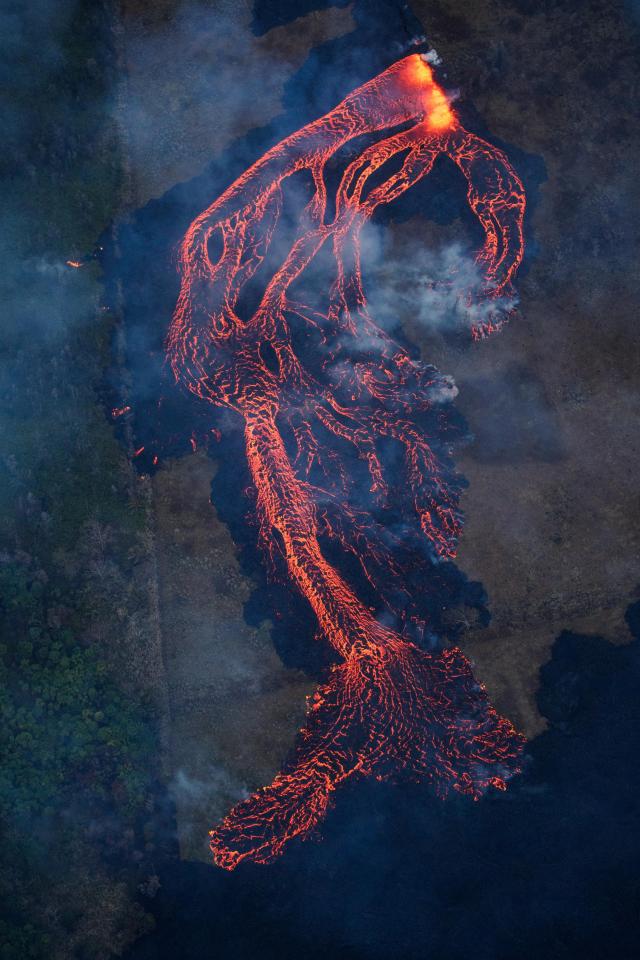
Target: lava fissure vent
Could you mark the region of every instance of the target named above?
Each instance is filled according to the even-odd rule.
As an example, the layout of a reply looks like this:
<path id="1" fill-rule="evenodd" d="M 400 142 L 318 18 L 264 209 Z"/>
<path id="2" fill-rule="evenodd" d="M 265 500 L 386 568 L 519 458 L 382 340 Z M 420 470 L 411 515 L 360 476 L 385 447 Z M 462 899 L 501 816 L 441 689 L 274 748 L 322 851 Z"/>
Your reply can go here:
<path id="1" fill-rule="evenodd" d="M 454 556 L 461 520 L 458 505 L 460 482 L 452 465 L 450 445 L 442 441 L 442 392 L 452 385 L 431 366 L 415 361 L 369 314 L 361 277 L 360 239 L 363 226 L 381 204 L 388 204 L 430 172 L 437 157 L 444 154 L 460 168 L 468 184 L 468 201 L 484 230 L 485 242 L 476 259 L 485 280 L 482 289 L 469 292 L 467 302 L 476 339 L 499 328 L 511 299 L 510 284 L 523 255 L 522 225 L 525 203 L 522 184 L 502 152 L 462 128 L 425 59 L 414 53 L 352 92 L 335 108 L 270 149 L 192 223 L 180 247 L 181 290 L 168 336 L 168 355 L 176 379 L 204 401 L 232 410 L 242 418 L 260 537 L 272 571 L 289 580 L 308 601 L 317 619 L 319 640 L 330 644 L 339 659 L 308 704 L 308 717 L 285 766 L 272 783 L 236 805 L 210 836 L 215 863 L 230 870 L 244 859 L 265 863 L 279 854 L 290 839 L 308 834 L 325 815 L 335 788 L 354 774 L 380 779 L 426 781 L 443 797 L 452 789 L 477 799 L 490 787 L 502 789 L 517 771 L 524 738 L 493 709 L 461 651 L 436 644 L 418 595 L 406 587 L 409 580 Z M 312 186 L 285 248 L 278 233 L 285 181 L 303 170 Z M 320 251 L 331 253 L 332 274 L 321 310 L 306 305 L 294 295 Z M 269 250 L 269 275 L 251 317 L 238 315 L 241 293 L 254 289 Z M 345 144 L 357 138 L 332 198 L 327 188 Z M 345 573 L 356 564 L 362 581 Z"/>

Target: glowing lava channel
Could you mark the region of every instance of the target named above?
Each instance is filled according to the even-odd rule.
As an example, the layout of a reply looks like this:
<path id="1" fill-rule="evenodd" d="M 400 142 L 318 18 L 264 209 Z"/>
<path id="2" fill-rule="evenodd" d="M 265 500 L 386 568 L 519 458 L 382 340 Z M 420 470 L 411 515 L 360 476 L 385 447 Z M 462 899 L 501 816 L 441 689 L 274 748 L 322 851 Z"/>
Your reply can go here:
<path id="1" fill-rule="evenodd" d="M 501 789 L 518 768 L 523 740 L 507 719 L 498 716 L 459 649 L 423 648 L 430 629 L 418 599 L 407 590 L 407 557 L 429 576 L 442 560 L 453 556 L 461 522 L 457 504 L 460 484 L 446 449 L 435 440 L 443 412 L 434 398 L 449 383 L 432 367 L 415 361 L 370 317 L 362 285 L 359 244 L 362 227 L 379 205 L 389 203 L 430 172 L 437 157 L 444 154 L 460 168 L 468 184 L 468 202 L 484 228 L 485 242 L 476 259 L 484 278 L 483 290 L 469 293 L 467 307 L 484 319 L 472 328 L 476 338 L 497 329 L 504 318 L 500 310 L 523 254 L 524 188 L 503 153 L 461 127 L 428 64 L 418 54 L 406 57 L 346 97 L 337 107 L 269 150 L 192 223 L 180 247 L 181 290 L 168 337 L 168 355 L 176 378 L 198 397 L 241 416 L 261 541 L 276 575 L 285 576 L 308 601 L 317 619 L 319 640 L 329 643 L 340 659 L 308 704 L 307 721 L 283 770 L 271 783 L 234 807 L 210 836 L 215 863 L 230 870 L 244 859 L 268 863 L 294 837 L 306 835 L 324 817 L 336 786 L 355 774 L 429 782 L 441 797 L 452 789 L 477 799 L 489 786 Z M 259 302 L 249 317 L 240 317 L 239 298 L 265 260 L 282 212 L 284 181 L 305 171 L 311 194 L 276 270 L 270 271 Z M 292 289 L 324 246 L 331 247 L 333 275 L 325 308 L 316 311 L 293 298 Z M 335 561 L 336 551 L 358 564 L 370 595 L 365 601 Z M 344 145 L 357 138 L 331 204 L 327 183 Z M 295 348 L 301 337 L 317 337 L 314 350 Z"/>

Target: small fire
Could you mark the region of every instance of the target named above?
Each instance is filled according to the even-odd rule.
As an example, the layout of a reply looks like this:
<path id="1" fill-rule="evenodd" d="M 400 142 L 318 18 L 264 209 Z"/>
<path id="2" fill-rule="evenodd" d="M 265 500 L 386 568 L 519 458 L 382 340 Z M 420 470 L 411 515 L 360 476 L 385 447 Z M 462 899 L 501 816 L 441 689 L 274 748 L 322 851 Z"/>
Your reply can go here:
<path id="1" fill-rule="evenodd" d="M 119 418 L 123 416 L 127 413 L 131 411 L 131 407 L 128 405 L 125 406 L 113 408 L 111 414 L 113 419 Z"/>
<path id="2" fill-rule="evenodd" d="M 82 261 L 71 260 L 67 260 L 66 265 L 72 268 L 77 269 L 81 268 L 84 264 Z"/>
<path id="3" fill-rule="evenodd" d="M 293 838 L 307 835 L 324 816 L 340 783 L 357 776 L 428 782 L 440 797 L 453 790 L 476 799 L 490 788 L 502 789 L 519 768 L 523 737 L 493 709 L 460 649 L 423 650 L 419 640 L 432 632 L 419 598 L 406 586 L 417 568 L 426 586 L 441 560 L 454 557 L 460 527 L 459 488 L 447 441 L 438 442 L 442 413 L 433 397 L 451 382 L 414 358 L 374 321 L 362 285 L 360 234 L 378 207 L 394 200 L 427 175 L 440 155 L 457 165 L 467 182 L 467 198 L 485 233 L 484 245 L 476 257 L 486 285 L 468 297 L 483 299 L 485 321 L 473 328 L 475 338 L 491 333 L 502 323 L 491 307 L 507 295 L 523 254 L 524 189 L 504 153 L 463 129 L 425 59 L 413 53 L 352 92 L 329 113 L 281 141 L 248 169 L 190 225 L 180 250 L 181 289 L 168 336 L 168 356 L 176 379 L 203 401 L 234 411 L 241 419 L 261 542 L 274 575 L 285 578 L 307 601 L 317 620 L 317 635 L 341 658 L 309 703 L 307 721 L 282 772 L 271 783 L 234 807 L 210 836 L 215 863 L 230 870 L 244 859 L 268 863 Z M 236 310 L 241 294 L 264 260 L 282 211 L 282 189 L 289 176 L 307 170 L 313 195 L 301 213 L 295 239 L 268 280 L 254 315 L 241 320 Z M 321 311 L 302 304 L 291 288 L 325 245 L 332 253 L 333 273 Z M 326 167 L 347 143 L 366 134 L 344 169 L 332 203 L 328 204 Z M 208 241 L 214 235 L 222 240 L 219 258 L 212 263 Z M 345 575 L 356 563 L 361 571 L 361 585 Z"/>

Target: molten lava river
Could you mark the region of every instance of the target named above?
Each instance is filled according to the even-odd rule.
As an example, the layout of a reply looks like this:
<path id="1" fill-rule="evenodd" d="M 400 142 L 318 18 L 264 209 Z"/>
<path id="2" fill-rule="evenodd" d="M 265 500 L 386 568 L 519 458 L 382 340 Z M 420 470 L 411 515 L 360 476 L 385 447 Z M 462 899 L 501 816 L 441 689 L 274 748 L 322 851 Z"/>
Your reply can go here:
<path id="1" fill-rule="evenodd" d="M 316 642 L 331 646 L 335 661 L 308 704 L 307 717 L 284 768 L 271 783 L 236 805 L 210 835 L 215 863 L 230 870 L 245 859 L 265 863 L 278 856 L 289 840 L 309 834 L 325 816 L 335 791 L 347 778 L 371 776 L 379 780 L 427 782 L 441 798 L 452 789 L 477 800 L 489 788 L 503 789 L 518 769 L 524 738 L 493 709 L 460 649 L 448 647 L 433 632 L 417 591 L 407 589 L 408 575 L 428 578 L 454 555 L 461 522 L 457 503 L 461 484 L 447 443 L 442 396 L 451 381 L 413 357 L 371 315 L 363 289 L 360 252 L 361 229 L 380 205 L 392 202 L 428 174 L 441 154 L 457 166 L 468 183 L 467 199 L 484 232 L 484 244 L 475 259 L 483 284 L 466 297 L 472 337 L 481 338 L 499 327 L 523 250 L 524 187 L 503 153 L 461 126 L 427 61 L 413 53 L 355 90 L 332 110 L 275 145 L 193 221 L 180 247 L 181 289 L 168 336 L 168 356 L 176 379 L 205 402 L 232 411 L 242 426 L 255 503 L 257 531 L 272 577 L 283 579 L 307 601 L 316 622 Z M 310 305 L 309 289 L 323 290 L 323 303 Z M 284 186 L 299 204 L 293 218 Z"/>

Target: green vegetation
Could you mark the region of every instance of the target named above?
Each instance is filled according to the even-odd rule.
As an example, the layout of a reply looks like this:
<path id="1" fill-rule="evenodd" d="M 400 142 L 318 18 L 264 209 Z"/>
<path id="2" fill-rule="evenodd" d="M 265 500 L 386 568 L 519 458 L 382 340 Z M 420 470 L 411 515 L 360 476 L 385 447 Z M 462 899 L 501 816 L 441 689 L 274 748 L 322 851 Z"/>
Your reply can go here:
<path id="1" fill-rule="evenodd" d="M 137 479 L 115 434 L 103 401 L 113 362 L 114 317 L 100 305 L 102 279 L 96 262 L 75 272 L 64 263 L 90 251 L 119 209 L 120 160 L 114 115 L 115 61 L 110 20 L 113 6 L 86 0 L 47 0 L 38 4 L 12 4 L 1 45 L 4 74 L 2 97 L 7 119 L 3 192 L 8 202 L 0 244 L 3 265 L 0 288 L 4 316 L 0 376 L 0 812 L 2 835 L 0 858 L 0 960 L 102 960 L 121 953 L 152 922 L 135 900 L 138 886 L 148 876 L 155 846 L 154 795 L 158 751 L 153 682 L 146 664 L 149 613 L 146 514 Z"/>
<path id="2" fill-rule="evenodd" d="M 0 751 L 4 760 L 0 774 L 0 815 L 5 821 L 30 822 L 33 817 L 54 816 L 77 800 L 79 784 L 85 812 L 110 800 L 126 813 L 136 810 L 145 798 L 144 765 L 155 744 L 139 709 L 130 704 L 114 684 L 105 661 L 100 659 L 94 647 L 81 646 L 70 628 L 60 625 L 57 605 L 59 590 L 51 591 L 38 574 L 30 575 L 25 567 L 13 564 L 0 568 L 0 590 L 5 616 L 0 642 Z"/>
<path id="3" fill-rule="evenodd" d="M 54 587 L 44 570 L 13 562 L 0 566 L 0 600 L 2 608 L 0 635 L 0 817 L 4 826 L 3 856 L 0 865 L 0 885 L 12 912 L 0 925 L 1 958 L 67 956 L 63 938 L 82 919 L 88 873 L 105 873 L 99 858 L 120 838 L 129 836 L 135 843 L 136 823 L 149 798 L 151 761 L 157 748 L 151 711 L 125 695 L 105 658 L 75 635 L 73 624 L 79 622 L 78 611 L 63 605 L 74 599 L 73 587 Z M 114 921 L 139 933 L 145 927 L 143 915 L 132 901 L 119 897 L 116 914 L 105 913 L 105 931 L 79 938 L 80 956 L 108 957 L 107 934 Z M 63 900 L 67 918 L 63 923 L 58 916 Z M 109 885 L 107 869 L 102 887 Z"/>

